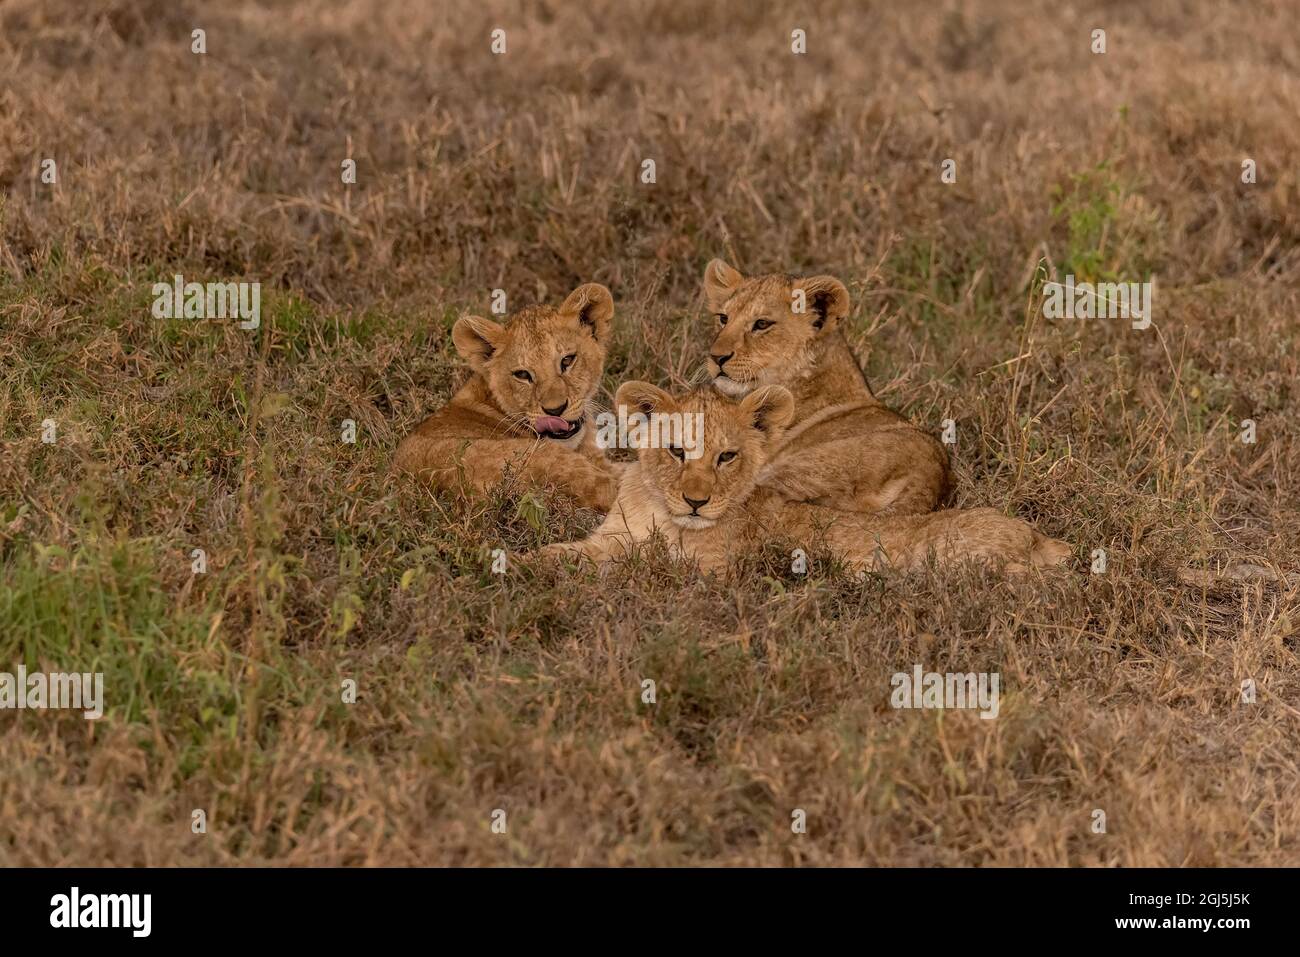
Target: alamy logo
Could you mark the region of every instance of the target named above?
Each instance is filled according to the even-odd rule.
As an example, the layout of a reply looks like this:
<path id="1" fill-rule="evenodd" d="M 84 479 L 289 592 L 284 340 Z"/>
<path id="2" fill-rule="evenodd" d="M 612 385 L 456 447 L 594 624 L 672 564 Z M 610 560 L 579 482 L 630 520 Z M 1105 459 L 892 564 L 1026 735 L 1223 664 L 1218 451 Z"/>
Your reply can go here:
<path id="1" fill-rule="evenodd" d="M 950 673 L 924 672 L 921 665 L 916 664 L 911 674 L 904 672 L 895 673 L 891 680 L 891 706 L 897 709 L 979 709 L 981 719 L 992 719 L 998 717 L 1000 673 Z"/>
<path id="2" fill-rule="evenodd" d="M 173 283 L 157 282 L 151 287 L 154 298 L 152 313 L 156 319 L 240 319 L 240 329 L 256 330 L 260 325 L 260 283 L 212 282 L 207 283 L 185 282 L 182 275 L 176 274 Z"/>
<path id="3" fill-rule="evenodd" d="M 148 937 L 151 932 L 151 894 L 81 894 L 78 887 L 73 886 L 69 894 L 56 894 L 51 899 L 50 926 L 56 928 L 130 928 L 136 938 Z"/>
<path id="4" fill-rule="evenodd" d="M 597 429 L 596 444 L 601 449 L 619 448 L 628 449 L 659 448 L 681 450 L 685 459 L 695 460 L 703 454 L 703 413 L 646 413 L 636 412 L 629 415 L 625 406 L 619 406 L 617 415 L 611 412 L 602 412 L 596 416 Z"/>
<path id="5" fill-rule="evenodd" d="M 1074 275 L 1068 274 L 1064 283 L 1045 282 L 1044 317 L 1051 319 L 1092 319 L 1130 319 L 1133 329 L 1144 330 L 1150 326 L 1154 294 L 1154 282 L 1128 283 L 1104 282 L 1095 284 L 1088 282 L 1076 283 Z"/>
<path id="6" fill-rule="evenodd" d="M 102 672 L 90 673 L 35 672 L 29 675 L 25 667 L 20 664 L 16 674 L 0 671 L 0 710 L 9 709 L 26 710 L 63 709 L 84 710 L 84 717 L 89 721 L 103 716 L 103 690 L 104 676 Z"/>

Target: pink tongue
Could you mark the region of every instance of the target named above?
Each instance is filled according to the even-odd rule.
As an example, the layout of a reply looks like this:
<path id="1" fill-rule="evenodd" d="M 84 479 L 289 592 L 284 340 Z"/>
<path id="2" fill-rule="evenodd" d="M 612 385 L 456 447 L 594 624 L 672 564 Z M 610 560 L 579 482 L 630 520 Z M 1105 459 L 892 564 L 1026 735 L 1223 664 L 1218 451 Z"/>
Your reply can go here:
<path id="1" fill-rule="evenodd" d="M 571 427 L 569 423 L 563 418 L 556 416 L 541 416 L 533 420 L 533 426 L 536 432 L 540 434 L 557 433 L 564 433 L 569 431 Z"/>

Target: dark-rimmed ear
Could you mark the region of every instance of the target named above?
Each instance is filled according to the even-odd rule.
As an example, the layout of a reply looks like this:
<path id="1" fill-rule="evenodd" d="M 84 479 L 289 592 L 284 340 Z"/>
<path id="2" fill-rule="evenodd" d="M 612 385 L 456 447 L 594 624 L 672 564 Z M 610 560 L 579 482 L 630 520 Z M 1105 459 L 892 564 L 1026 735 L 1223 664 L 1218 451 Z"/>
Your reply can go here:
<path id="1" fill-rule="evenodd" d="M 615 408 L 626 408 L 629 415 L 637 412 L 648 415 L 655 412 L 671 412 L 675 407 L 675 403 L 671 395 L 664 390 L 647 382 L 634 380 L 622 384 L 618 389 L 615 396 Z"/>
<path id="2" fill-rule="evenodd" d="M 458 354 L 468 362 L 475 371 L 481 371 L 486 363 L 504 344 L 509 334 L 505 328 L 493 321 L 476 316 L 464 316 L 455 323 L 452 330 L 452 339 Z"/>
<path id="3" fill-rule="evenodd" d="M 604 286 L 597 283 L 586 283 L 574 290 L 565 300 L 558 310 L 563 314 L 575 316 L 581 325 L 585 326 L 599 344 L 606 342 L 610 329 L 614 312 L 614 303 L 611 292 Z"/>
<path id="4" fill-rule="evenodd" d="M 795 402 L 792 393 L 783 386 L 771 385 L 756 389 L 744 398 L 739 405 L 740 413 L 751 422 L 753 427 L 766 434 L 770 441 L 782 432 L 794 415 Z"/>
<path id="5" fill-rule="evenodd" d="M 715 258 L 708 263 L 704 272 L 703 283 L 705 296 L 709 309 L 715 312 L 719 312 L 728 299 L 733 295 L 744 279 L 741 273 L 722 260 Z"/>
<path id="6" fill-rule="evenodd" d="M 794 281 L 793 290 L 804 290 L 806 311 L 816 330 L 827 330 L 834 327 L 838 321 L 848 316 L 850 309 L 850 299 L 848 291 L 844 284 L 834 277 L 823 275 Z"/>

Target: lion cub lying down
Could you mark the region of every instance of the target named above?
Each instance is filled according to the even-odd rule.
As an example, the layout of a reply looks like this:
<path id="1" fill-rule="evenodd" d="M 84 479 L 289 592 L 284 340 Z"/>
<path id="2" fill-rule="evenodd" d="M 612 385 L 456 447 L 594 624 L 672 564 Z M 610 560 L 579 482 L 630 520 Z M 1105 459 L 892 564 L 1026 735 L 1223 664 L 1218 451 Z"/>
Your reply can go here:
<path id="1" fill-rule="evenodd" d="M 1062 563 L 1071 552 L 1065 543 L 1045 537 L 1024 522 L 988 509 L 951 509 L 922 515 L 874 516 L 783 500 L 777 492 L 757 487 L 759 475 L 795 412 L 792 394 L 782 386 L 763 386 L 734 401 L 707 387 L 676 397 L 646 382 L 627 382 L 617 391 L 616 404 L 645 413 L 703 413 L 702 455 L 691 459 L 682 448 L 641 448 L 638 461 L 625 472 L 614 507 L 602 525 L 585 540 L 547 546 L 543 555 L 581 555 L 600 563 L 627 556 L 635 545 L 660 533 L 675 553 L 709 571 L 725 568 L 730 559 L 777 536 L 811 544 L 818 542 L 859 572 L 887 565 L 904 569 L 922 566 L 932 557 L 942 565 L 970 559 L 1002 564 L 1011 572 Z"/>
<path id="2" fill-rule="evenodd" d="M 508 465 L 527 484 L 559 486 L 582 505 L 607 512 L 614 500 L 618 482 L 616 472 L 597 445 L 588 406 L 601 380 L 614 305 L 607 288 L 591 282 L 574 290 L 560 307 L 528 307 L 514 314 L 506 326 L 471 315 L 458 320 L 451 333 L 456 350 L 470 365 L 474 374 L 442 409 L 422 422 L 398 447 L 393 464 L 397 470 L 413 473 L 445 489 L 463 477 L 480 492 L 498 483 Z"/>

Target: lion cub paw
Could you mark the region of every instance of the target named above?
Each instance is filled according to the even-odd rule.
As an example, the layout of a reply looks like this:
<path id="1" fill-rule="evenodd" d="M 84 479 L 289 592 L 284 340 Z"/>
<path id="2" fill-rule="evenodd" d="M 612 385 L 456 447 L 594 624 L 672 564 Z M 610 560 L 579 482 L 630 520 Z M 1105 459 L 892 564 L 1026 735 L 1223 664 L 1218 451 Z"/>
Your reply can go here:
<path id="1" fill-rule="evenodd" d="M 578 557 L 582 554 L 579 542 L 562 542 L 548 545 L 543 547 L 532 554 L 546 560 L 553 561 L 569 557 Z"/>

